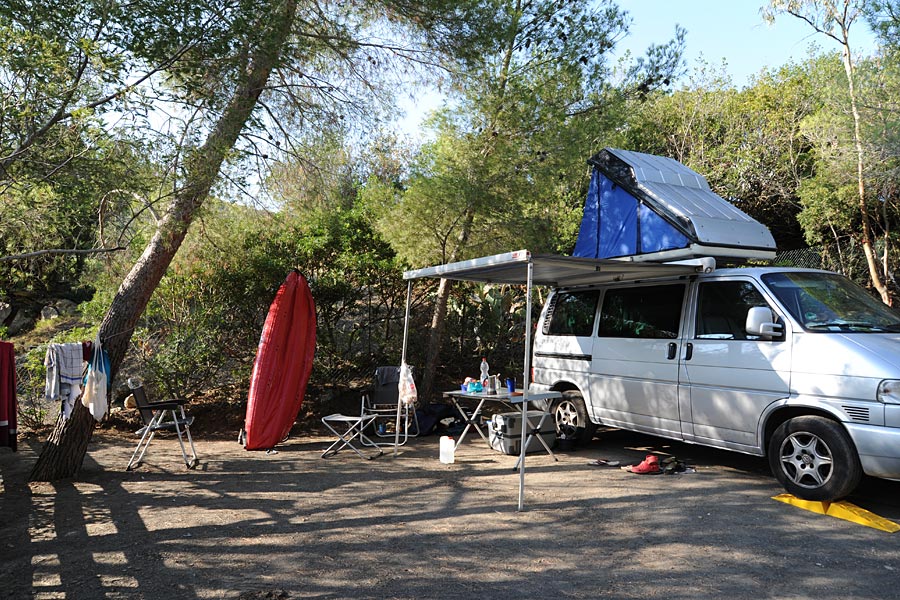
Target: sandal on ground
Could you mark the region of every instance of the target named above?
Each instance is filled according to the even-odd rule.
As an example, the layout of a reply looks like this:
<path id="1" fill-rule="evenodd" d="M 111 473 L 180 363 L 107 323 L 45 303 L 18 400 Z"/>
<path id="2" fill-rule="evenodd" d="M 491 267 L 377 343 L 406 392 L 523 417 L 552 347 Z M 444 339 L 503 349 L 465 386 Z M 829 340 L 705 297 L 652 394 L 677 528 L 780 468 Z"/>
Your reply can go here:
<path id="1" fill-rule="evenodd" d="M 587 463 L 592 466 L 615 467 L 620 465 L 620 461 L 604 459 L 598 459 Z"/>
<path id="2" fill-rule="evenodd" d="M 630 469 L 625 469 L 630 472 L 638 474 L 656 474 L 660 473 L 659 459 L 654 455 L 647 455 L 643 461 L 639 464 L 631 467 Z"/>

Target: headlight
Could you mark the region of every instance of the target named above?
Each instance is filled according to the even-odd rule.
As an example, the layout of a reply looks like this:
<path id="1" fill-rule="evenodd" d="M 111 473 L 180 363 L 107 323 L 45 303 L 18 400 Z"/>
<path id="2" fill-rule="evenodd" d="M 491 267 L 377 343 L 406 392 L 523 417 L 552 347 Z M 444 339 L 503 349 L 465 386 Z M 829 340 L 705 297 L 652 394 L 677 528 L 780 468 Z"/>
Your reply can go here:
<path id="1" fill-rule="evenodd" d="M 877 392 L 877 400 L 885 404 L 900 404 L 900 380 L 884 380 L 879 384 Z"/>

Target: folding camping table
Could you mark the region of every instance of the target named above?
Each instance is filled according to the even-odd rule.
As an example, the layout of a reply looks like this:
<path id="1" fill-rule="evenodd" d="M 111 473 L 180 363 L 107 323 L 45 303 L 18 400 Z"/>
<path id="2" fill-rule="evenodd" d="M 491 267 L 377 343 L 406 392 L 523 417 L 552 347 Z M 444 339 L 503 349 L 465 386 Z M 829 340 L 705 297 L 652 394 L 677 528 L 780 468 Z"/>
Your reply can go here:
<path id="1" fill-rule="evenodd" d="M 514 405 L 558 398 L 562 396 L 560 392 L 529 393 L 527 399 L 521 389 L 512 394 L 506 389 L 493 394 L 482 392 L 471 392 L 459 390 L 443 392 L 443 396 L 448 397 L 464 419 L 466 424 L 457 441 L 454 448 L 458 448 L 463 441 L 470 428 L 474 429 L 490 448 L 490 441 L 481 430 L 479 420 L 481 416 L 483 407 L 486 402 L 496 402 L 514 411 Z M 557 458 L 540 434 L 541 429 L 550 413 L 543 410 L 539 421 L 535 426 L 527 416 L 527 406 L 523 406 L 523 413 L 524 418 L 522 430 L 523 436 L 522 447 L 527 449 L 532 439 L 536 437 L 548 454 L 556 460 Z M 472 400 L 477 401 L 477 405 L 471 416 L 460 404 L 460 400 Z M 522 459 L 521 453 L 513 469 L 517 469 Z"/>

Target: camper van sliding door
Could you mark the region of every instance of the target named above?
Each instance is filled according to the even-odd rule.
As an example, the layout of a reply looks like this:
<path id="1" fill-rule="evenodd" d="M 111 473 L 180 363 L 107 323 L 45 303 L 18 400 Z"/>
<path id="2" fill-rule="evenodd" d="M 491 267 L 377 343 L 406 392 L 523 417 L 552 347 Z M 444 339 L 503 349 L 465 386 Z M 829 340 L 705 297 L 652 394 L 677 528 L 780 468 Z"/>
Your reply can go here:
<path id="1" fill-rule="evenodd" d="M 603 294 L 597 335 L 593 343 L 590 396 L 595 413 L 605 424 L 677 438 L 681 437 L 678 397 L 678 380 L 680 349 L 679 332 L 686 288 L 685 282 L 663 284 L 637 285 L 609 288 Z"/>

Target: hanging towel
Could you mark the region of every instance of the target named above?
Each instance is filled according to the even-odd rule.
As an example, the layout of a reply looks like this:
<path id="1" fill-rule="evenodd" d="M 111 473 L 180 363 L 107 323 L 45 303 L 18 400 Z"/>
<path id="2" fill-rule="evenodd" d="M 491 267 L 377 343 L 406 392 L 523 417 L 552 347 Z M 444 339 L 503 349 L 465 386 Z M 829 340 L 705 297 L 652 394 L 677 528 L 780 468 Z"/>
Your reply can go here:
<path id="1" fill-rule="evenodd" d="M 17 448 L 17 412 L 16 379 L 14 347 L 12 343 L 0 342 L 0 446 L 8 446 L 15 452 Z"/>
<path id="2" fill-rule="evenodd" d="M 74 406 L 74 403 L 81 393 L 81 388 L 84 366 L 82 347 L 80 342 L 75 343 L 49 344 L 45 359 L 45 365 L 47 369 L 45 389 L 45 395 L 48 401 L 60 400 L 62 404 L 61 409 L 64 420 L 69 417 Z"/>

